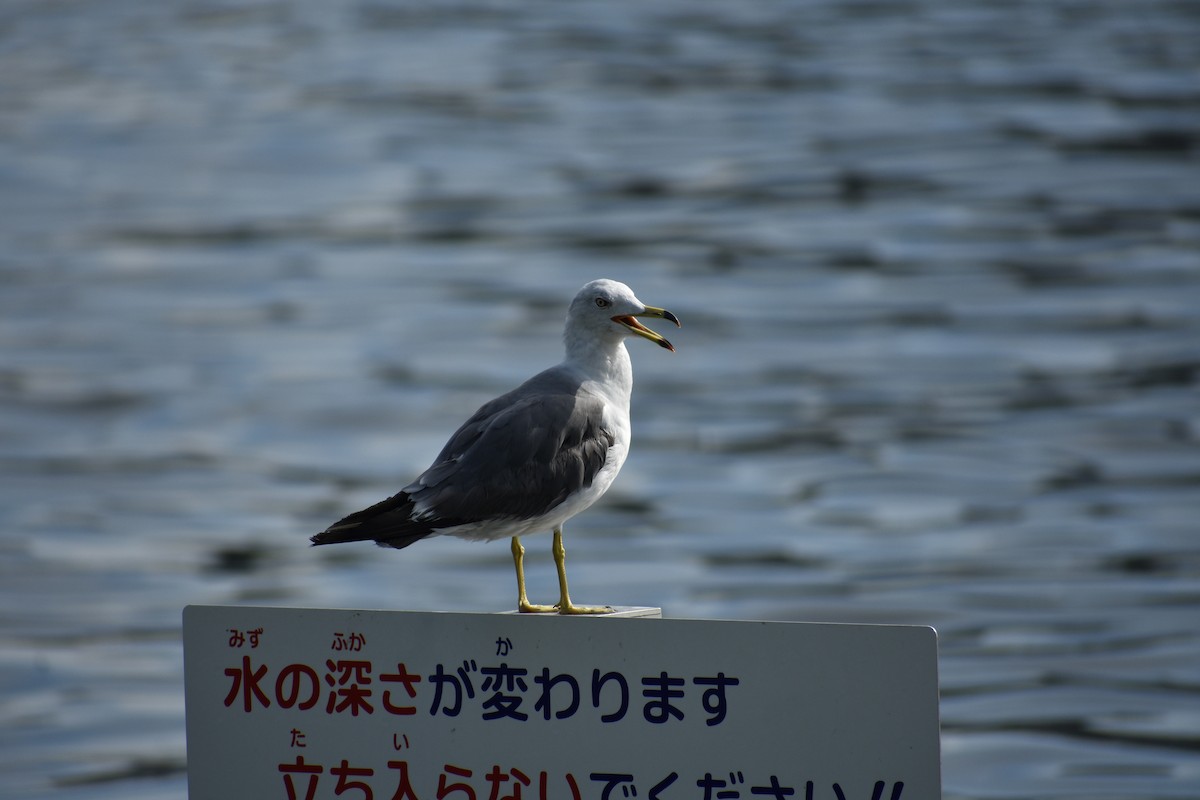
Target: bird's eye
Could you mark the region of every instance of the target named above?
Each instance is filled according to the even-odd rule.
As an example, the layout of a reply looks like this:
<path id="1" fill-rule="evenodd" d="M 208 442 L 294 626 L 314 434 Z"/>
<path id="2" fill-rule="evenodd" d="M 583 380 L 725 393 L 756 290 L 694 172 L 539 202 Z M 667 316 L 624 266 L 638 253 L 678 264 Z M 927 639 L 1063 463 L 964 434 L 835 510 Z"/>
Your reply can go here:
<path id="1" fill-rule="evenodd" d="M 605 298 L 601 297 L 597 297 L 595 300 L 595 305 L 599 308 L 606 308 L 611 305 L 610 301 Z"/>

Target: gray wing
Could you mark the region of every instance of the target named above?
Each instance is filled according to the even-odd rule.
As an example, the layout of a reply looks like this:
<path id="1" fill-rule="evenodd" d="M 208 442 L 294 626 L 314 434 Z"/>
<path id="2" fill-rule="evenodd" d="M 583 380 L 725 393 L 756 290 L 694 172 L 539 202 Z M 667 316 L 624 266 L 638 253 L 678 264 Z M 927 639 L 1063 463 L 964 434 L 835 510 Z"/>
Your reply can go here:
<path id="1" fill-rule="evenodd" d="M 435 529 L 499 518 L 522 519 L 537 517 L 552 510 L 573 493 L 590 486 L 604 464 L 615 437 L 602 424 L 603 404 L 598 398 L 578 392 L 578 386 L 553 387 L 535 379 L 524 386 L 485 405 L 455 433 L 432 466 L 404 491 L 417 510 L 414 518 Z"/>
<path id="2" fill-rule="evenodd" d="M 591 486 L 616 439 L 602 425 L 603 404 L 598 398 L 579 392 L 579 383 L 552 369 L 538 375 L 517 389 L 484 405 L 454 434 L 432 466 L 415 481 L 395 495 L 344 518 L 310 539 L 315 545 L 372 540 L 383 546 L 403 548 L 442 529 L 497 519 L 529 519 L 547 513 L 576 491 Z"/>

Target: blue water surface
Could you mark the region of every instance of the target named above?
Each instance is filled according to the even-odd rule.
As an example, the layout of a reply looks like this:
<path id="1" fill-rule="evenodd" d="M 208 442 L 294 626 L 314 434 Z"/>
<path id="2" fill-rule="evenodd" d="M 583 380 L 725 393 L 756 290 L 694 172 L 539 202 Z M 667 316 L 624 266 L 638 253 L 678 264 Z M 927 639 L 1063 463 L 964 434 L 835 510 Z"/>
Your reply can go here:
<path id="1" fill-rule="evenodd" d="M 0 7 L 0 696 L 0 796 L 28 798 L 174 800 L 187 796 L 179 612 L 195 603 L 498 611 L 514 604 L 508 547 L 437 539 L 400 552 L 307 546 L 307 535 L 405 485 L 477 405 L 558 359 L 565 302 L 590 278 L 615 277 L 682 318 L 675 355 L 635 340 L 634 451 L 611 493 L 567 528 L 575 600 L 661 607 L 669 617 L 932 624 L 940 634 L 945 798 L 1169 798 L 1200 797 L 1200 12 L 1189 2 L 939 0 L 706 3 L 192 0 L 168 3 L 11 1 Z M 534 600 L 554 595 L 548 539 L 529 539 Z"/>

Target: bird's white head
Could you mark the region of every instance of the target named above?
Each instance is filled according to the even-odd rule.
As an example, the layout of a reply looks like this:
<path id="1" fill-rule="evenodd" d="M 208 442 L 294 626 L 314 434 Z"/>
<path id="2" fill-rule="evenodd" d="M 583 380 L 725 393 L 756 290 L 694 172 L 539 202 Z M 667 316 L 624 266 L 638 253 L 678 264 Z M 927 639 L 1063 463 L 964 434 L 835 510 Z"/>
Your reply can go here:
<path id="1" fill-rule="evenodd" d="M 636 317 L 652 317 L 666 319 L 680 326 L 679 320 L 669 311 L 642 303 L 627 285 L 613 280 L 599 279 L 586 284 L 573 299 L 568 312 L 565 336 L 568 349 L 586 342 L 598 343 L 603 342 L 616 343 L 631 335 L 641 336 L 673 352 L 674 346 L 664 337 L 641 324 Z"/>

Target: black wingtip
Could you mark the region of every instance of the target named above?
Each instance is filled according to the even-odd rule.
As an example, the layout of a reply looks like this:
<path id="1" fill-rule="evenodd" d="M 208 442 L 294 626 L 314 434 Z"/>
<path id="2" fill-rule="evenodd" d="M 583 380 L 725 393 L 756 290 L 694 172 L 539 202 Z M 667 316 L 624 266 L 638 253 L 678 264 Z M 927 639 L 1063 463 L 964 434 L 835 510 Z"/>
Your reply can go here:
<path id="1" fill-rule="evenodd" d="M 310 541 L 313 546 L 351 542 L 363 540 L 361 536 L 356 536 L 351 532 L 359 526 L 355 525 L 339 525 L 335 524 L 329 528 L 310 537 Z"/>
<path id="2" fill-rule="evenodd" d="M 331 525 L 326 530 L 309 537 L 312 546 L 370 541 L 385 547 L 402 548 L 430 535 L 433 531 L 429 523 L 411 520 L 413 506 L 410 496 L 403 491 L 368 508 L 349 515 Z"/>

